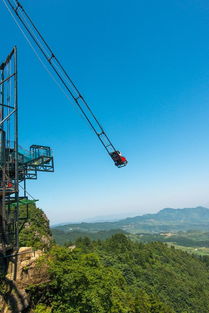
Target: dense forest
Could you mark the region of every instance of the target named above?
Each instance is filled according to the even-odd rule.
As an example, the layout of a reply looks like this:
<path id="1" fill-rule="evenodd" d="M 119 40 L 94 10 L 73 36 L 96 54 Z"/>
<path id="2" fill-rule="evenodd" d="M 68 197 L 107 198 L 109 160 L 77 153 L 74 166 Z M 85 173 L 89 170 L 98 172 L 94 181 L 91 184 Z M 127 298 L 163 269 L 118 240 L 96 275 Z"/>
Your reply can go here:
<path id="1" fill-rule="evenodd" d="M 133 312 L 144 313 L 209 313 L 209 270 L 207 257 L 199 258 L 169 247 L 162 243 L 153 243 L 145 244 L 133 242 L 123 234 L 117 234 L 104 241 L 92 241 L 87 238 L 79 239 L 75 242 L 75 246 L 67 247 L 53 246 L 43 258 L 38 262 L 37 266 L 47 266 L 49 277 L 49 282 L 30 287 L 27 291 L 31 295 L 32 305 L 36 312 L 54 312 L 58 313 L 65 312 L 88 312 L 97 313 L 114 312 L 129 313 Z"/>
<path id="2" fill-rule="evenodd" d="M 115 229 L 111 230 L 94 232 L 84 231 L 73 231 L 67 232 L 57 229 L 52 228 L 51 230 L 53 237 L 55 240 L 57 244 L 64 245 L 69 245 L 71 241 L 72 242 L 73 242 L 79 238 L 82 238 L 87 237 L 92 240 L 104 240 L 110 237 L 115 234 L 120 233 L 128 234 L 128 233 L 120 229 Z"/>
<path id="3" fill-rule="evenodd" d="M 143 243 L 131 240 L 126 233 L 117 233 L 104 240 L 92 240 L 86 237 L 78 238 L 67 246 L 58 246 L 52 239 L 47 220 L 43 212 L 34 205 L 30 205 L 30 218 L 21 235 L 21 245 L 31 246 L 35 249 L 44 249 L 45 253 L 38 260 L 36 265 L 37 269 L 45 269 L 45 278 L 41 284 L 31 284 L 26 291 L 30 296 L 30 312 L 39 313 L 158 313 L 209 313 L 209 258 L 192 255 L 160 242 Z"/>

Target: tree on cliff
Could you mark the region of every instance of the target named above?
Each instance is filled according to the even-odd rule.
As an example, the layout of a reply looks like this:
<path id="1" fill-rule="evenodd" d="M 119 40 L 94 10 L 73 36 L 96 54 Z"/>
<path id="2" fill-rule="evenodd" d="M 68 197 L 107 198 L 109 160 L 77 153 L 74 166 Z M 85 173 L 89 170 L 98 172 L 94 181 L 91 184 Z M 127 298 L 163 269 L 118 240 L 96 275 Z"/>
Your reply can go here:
<path id="1" fill-rule="evenodd" d="M 37 208 L 35 204 L 31 202 L 28 207 L 28 212 L 29 218 L 24 225 L 24 226 L 20 232 L 19 237 L 20 247 L 22 246 L 31 247 L 35 249 L 48 249 L 51 245 L 53 242 L 53 240 L 51 232 L 49 225 L 49 221 L 47 217 L 41 209 Z M 27 212 L 26 211 L 26 206 L 21 204 L 20 209 L 20 216 L 26 216 Z"/>

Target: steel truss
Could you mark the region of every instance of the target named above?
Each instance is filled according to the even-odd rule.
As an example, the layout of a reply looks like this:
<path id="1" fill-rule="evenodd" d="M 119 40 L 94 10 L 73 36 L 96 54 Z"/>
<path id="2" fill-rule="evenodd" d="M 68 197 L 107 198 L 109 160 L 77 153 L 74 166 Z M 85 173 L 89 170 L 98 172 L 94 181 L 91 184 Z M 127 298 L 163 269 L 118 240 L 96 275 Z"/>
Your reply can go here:
<path id="1" fill-rule="evenodd" d="M 15 0 L 3 0 L 5 5 L 31 47 L 35 53 L 39 60 L 50 75 L 53 79 L 59 86 L 67 98 L 69 100 L 73 100 L 81 112 L 109 155 L 114 162 L 117 167 L 122 167 L 126 166 L 128 162 L 115 147 L 99 121 L 91 108 L 84 97 L 79 90 L 57 57 L 32 20 L 19 1 Z"/>
<path id="2" fill-rule="evenodd" d="M 19 192 L 18 169 L 18 111 L 17 88 L 17 51 L 16 46 L 11 52 L 6 59 L 0 66 L 0 123 L 0 249 L 5 252 L 13 248 L 18 247 L 18 228 L 19 206 Z M 16 203 L 16 206 L 11 206 L 12 202 Z"/>
<path id="3" fill-rule="evenodd" d="M 28 206 L 29 204 L 26 187 L 26 179 L 37 179 L 37 172 L 41 171 L 50 172 L 54 172 L 54 161 L 50 147 L 39 145 L 32 145 L 28 151 L 18 145 L 18 103 L 17 82 L 17 50 L 15 46 L 4 62 L 0 64 L 0 256 L 6 257 L 14 253 L 19 249 L 19 233 L 28 217 Z M 26 215 L 22 216 L 20 209 L 26 206 Z"/>

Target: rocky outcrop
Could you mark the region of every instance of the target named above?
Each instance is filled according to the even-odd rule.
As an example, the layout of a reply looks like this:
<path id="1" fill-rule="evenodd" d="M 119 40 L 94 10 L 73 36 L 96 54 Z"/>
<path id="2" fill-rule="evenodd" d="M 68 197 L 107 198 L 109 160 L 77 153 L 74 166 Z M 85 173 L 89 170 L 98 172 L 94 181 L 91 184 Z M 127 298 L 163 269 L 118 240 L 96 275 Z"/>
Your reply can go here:
<path id="1" fill-rule="evenodd" d="M 18 313 L 29 312 L 30 300 L 28 295 L 25 290 L 28 286 L 45 282 L 49 281 L 49 277 L 47 271 L 47 266 L 38 266 L 37 261 L 43 254 L 42 250 L 34 251 L 30 248 L 26 247 L 19 248 L 17 264 L 10 262 L 8 269 L 8 273 L 2 281 L 0 292 L 0 313 Z"/>
<path id="2" fill-rule="evenodd" d="M 49 279 L 47 271 L 47 265 L 41 265 L 37 262 L 44 253 L 43 251 L 47 251 L 53 243 L 53 240 L 49 226 L 49 221 L 43 211 L 36 207 L 34 203 L 30 203 L 27 208 L 28 212 L 26 210 L 26 206 L 22 205 L 20 207 L 20 217 L 30 216 L 29 218 L 23 227 L 19 235 L 19 242 L 22 247 L 19 249 L 17 259 L 14 258 L 8 265 L 4 261 L 5 259 L 0 258 L 0 268 L 5 269 L 1 272 L 6 272 L 2 278 L 0 277 L 0 313 L 23 313 L 30 312 L 30 301 L 28 293 L 26 291 L 30 285 L 37 285 L 48 281 Z M 1 260 L 3 263 L 1 266 Z"/>

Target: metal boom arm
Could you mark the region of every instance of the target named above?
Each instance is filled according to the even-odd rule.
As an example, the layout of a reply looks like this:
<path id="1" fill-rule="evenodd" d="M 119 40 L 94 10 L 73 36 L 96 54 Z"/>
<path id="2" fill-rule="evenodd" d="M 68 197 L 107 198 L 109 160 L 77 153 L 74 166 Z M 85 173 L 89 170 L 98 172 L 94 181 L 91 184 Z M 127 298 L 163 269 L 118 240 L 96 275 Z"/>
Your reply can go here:
<path id="1" fill-rule="evenodd" d="M 67 72 L 58 59 L 34 23 L 21 4 L 16 0 L 3 0 L 4 3 L 28 42 L 41 62 L 52 77 L 59 85 L 64 92 L 66 96 L 69 100 L 72 98 L 88 122 L 102 144 L 108 153 L 115 163 L 116 167 L 122 167 L 127 164 L 127 160 L 123 157 L 121 157 L 120 151 L 117 151 L 90 107 L 70 77 Z M 41 57 L 34 47 L 35 46 L 41 54 Z M 49 70 L 46 66 L 46 63 L 49 64 Z M 44 59 L 45 63 L 43 61 Z"/>

